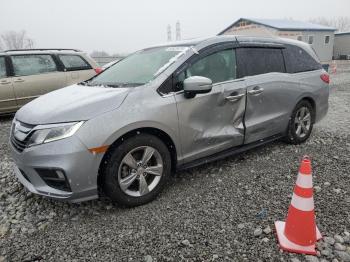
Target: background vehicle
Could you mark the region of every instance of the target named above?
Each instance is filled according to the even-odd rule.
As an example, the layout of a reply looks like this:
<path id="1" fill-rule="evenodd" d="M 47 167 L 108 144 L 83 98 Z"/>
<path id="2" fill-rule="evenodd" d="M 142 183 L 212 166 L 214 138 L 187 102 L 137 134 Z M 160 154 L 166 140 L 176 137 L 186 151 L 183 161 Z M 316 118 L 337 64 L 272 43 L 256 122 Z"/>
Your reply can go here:
<path id="1" fill-rule="evenodd" d="M 95 61 L 83 52 L 71 49 L 30 49 L 28 50 L 10 50 L 0 53 L 0 114 L 14 112 L 19 108 L 30 101 L 39 96 L 57 89 L 86 80 L 90 78 L 100 71 Z"/>
<path id="2" fill-rule="evenodd" d="M 135 53 L 88 81 L 50 93 L 35 100 L 18 111 L 14 120 L 11 136 L 12 153 L 15 160 L 17 177 L 31 191 L 42 195 L 74 201 L 81 201 L 98 197 L 98 190 L 101 190 L 113 200 L 124 205 L 133 206 L 150 202 L 162 190 L 170 176 L 172 170 L 187 168 L 214 160 L 258 146 L 273 140 L 282 138 L 293 144 L 303 143 L 310 136 L 313 124 L 325 116 L 328 110 L 329 78 L 312 50 L 307 44 L 289 40 L 229 36 L 177 43 L 173 45 L 148 48 Z"/>

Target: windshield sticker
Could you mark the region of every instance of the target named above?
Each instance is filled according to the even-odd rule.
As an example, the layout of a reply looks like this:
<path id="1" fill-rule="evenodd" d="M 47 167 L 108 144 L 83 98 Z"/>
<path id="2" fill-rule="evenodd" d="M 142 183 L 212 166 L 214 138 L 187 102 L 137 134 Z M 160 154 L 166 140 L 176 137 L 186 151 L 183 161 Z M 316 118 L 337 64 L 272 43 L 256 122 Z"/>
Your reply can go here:
<path id="1" fill-rule="evenodd" d="M 178 46 L 174 46 L 176 47 L 170 47 L 166 48 L 165 52 L 166 51 L 169 52 L 181 52 L 188 49 L 188 47 Z"/>

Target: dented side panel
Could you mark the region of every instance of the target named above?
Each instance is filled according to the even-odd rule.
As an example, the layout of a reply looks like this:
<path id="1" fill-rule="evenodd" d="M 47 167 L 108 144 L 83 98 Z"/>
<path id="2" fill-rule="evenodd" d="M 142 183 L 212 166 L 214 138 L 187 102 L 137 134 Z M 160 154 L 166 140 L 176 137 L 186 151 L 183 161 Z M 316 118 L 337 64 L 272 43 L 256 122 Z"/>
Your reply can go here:
<path id="1" fill-rule="evenodd" d="M 198 95 L 190 99 L 185 98 L 183 93 L 178 93 L 176 96 L 179 124 L 179 129 L 183 156 L 185 162 L 207 156 L 231 147 L 242 145 L 244 138 L 244 130 L 243 119 L 245 108 L 245 101 L 246 89 L 244 81 L 234 80 L 213 85 L 213 89 L 210 93 Z M 244 95 L 236 101 L 229 101 L 225 97 L 242 94 Z"/>
<path id="2" fill-rule="evenodd" d="M 285 73 L 269 73 L 255 76 L 246 77 L 247 91 L 247 104 L 245 118 L 246 132 L 245 143 L 251 143 L 277 134 L 281 134 L 286 132 L 290 116 L 297 102 L 298 97 L 302 94 L 300 87 L 299 80 Z M 261 93 L 254 93 L 253 90 L 261 90 Z"/>

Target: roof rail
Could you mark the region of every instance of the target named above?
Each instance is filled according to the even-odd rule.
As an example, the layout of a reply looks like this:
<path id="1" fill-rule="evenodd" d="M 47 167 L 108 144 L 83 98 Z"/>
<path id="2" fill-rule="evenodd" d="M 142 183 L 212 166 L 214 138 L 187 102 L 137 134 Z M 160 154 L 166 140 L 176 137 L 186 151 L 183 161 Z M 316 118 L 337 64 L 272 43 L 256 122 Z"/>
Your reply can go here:
<path id="1" fill-rule="evenodd" d="M 82 51 L 77 49 L 61 48 L 39 48 L 35 49 L 15 49 L 5 50 L 1 52 L 14 52 L 19 51 L 17 52 L 24 51 L 49 51 L 53 50 L 62 51 L 71 51 L 80 52 Z"/>

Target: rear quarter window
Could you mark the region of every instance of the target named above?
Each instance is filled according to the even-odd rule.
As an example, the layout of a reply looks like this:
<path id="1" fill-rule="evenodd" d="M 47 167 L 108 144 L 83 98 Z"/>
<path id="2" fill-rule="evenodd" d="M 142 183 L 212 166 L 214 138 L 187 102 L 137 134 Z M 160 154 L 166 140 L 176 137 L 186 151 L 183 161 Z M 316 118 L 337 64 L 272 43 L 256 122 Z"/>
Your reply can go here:
<path id="1" fill-rule="evenodd" d="M 318 70 L 322 68 L 321 64 L 314 59 L 310 54 L 303 49 L 297 46 L 287 45 L 285 49 L 283 51 L 285 58 L 286 68 L 288 73 L 295 73 L 309 71 Z"/>
<path id="2" fill-rule="evenodd" d="M 5 57 L 0 57 L 0 78 L 6 77 L 7 76 L 6 65 Z"/>
<path id="3" fill-rule="evenodd" d="M 84 59 L 81 56 L 77 55 L 58 55 L 59 58 L 63 64 L 67 71 L 85 70 L 92 69 L 91 65 Z"/>
<path id="4" fill-rule="evenodd" d="M 243 48 L 238 48 L 237 51 L 238 67 L 238 71 L 239 77 L 250 76 L 274 72 L 278 72 L 285 73 L 285 68 L 283 55 L 281 49 L 277 48 L 267 48 L 245 47 Z"/>

